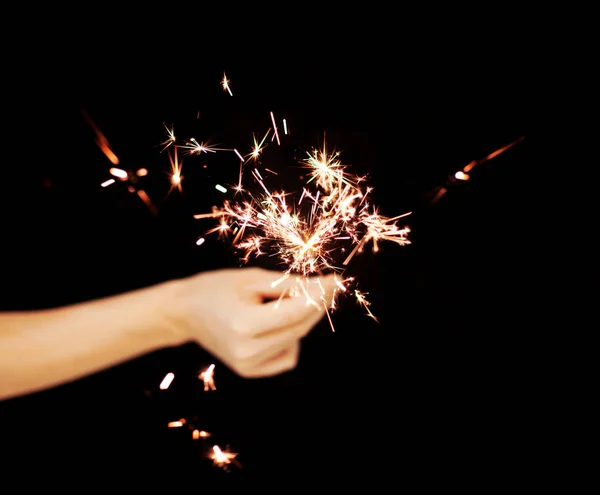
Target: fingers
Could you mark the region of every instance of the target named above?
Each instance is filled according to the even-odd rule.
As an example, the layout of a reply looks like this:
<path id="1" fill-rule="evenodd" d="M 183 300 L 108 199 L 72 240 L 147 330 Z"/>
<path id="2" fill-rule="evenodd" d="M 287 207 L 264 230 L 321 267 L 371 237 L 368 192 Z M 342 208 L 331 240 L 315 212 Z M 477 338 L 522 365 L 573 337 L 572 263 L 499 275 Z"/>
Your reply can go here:
<path id="1" fill-rule="evenodd" d="M 318 278 L 312 278 L 307 283 L 305 279 L 292 280 L 292 286 L 297 293 L 296 297 L 280 297 L 273 301 L 252 307 L 245 316 L 245 325 L 250 333 L 258 335 L 284 330 L 304 323 L 310 327 L 323 317 L 326 305 L 330 303 L 335 283 L 332 276 Z M 286 279 L 281 285 L 285 284 L 289 291 L 290 283 Z M 285 289 L 280 295 L 285 294 Z"/>
<path id="2" fill-rule="evenodd" d="M 245 353 L 246 362 L 250 365 L 256 365 L 272 357 L 291 345 L 306 336 L 321 318 L 320 314 L 315 311 L 315 315 L 298 325 L 276 332 L 261 335 L 247 340 L 245 344 Z"/>
<path id="3" fill-rule="evenodd" d="M 254 336 L 247 335 L 230 347 L 230 354 L 233 358 L 232 364 L 240 376 L 263 376 L 264 363 L 277 362 L 287 363 L 286 370 L 295 367 L 295 361 L 285 361 L 283 354 L 291 348 L 298 347 L 301 339 L 309 333 L 322 316 L 318 311 L 312 316 L 298 325 L 276 332 Z M 272 367 L 278 367 L 274 363 Z M 271 374 L 276 374 L 273 370 Z"/>
<path id="4" fill-rule="evenodd" d="M 258 365 L 242 372 L 242 376 L 249 378 L 256 378 L 272 376 L 292 370 L 297 366 L 300 350 L 300 343 L 295 341 L 272 356 L 268 358 Z"/>

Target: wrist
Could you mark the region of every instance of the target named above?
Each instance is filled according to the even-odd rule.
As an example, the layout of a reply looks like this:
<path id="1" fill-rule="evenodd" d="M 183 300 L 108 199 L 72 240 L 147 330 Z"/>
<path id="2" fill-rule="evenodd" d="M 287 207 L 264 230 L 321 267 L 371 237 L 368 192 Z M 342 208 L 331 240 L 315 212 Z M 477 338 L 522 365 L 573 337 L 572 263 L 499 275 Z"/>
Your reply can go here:
<path id="1" fill-rule="evenodd" d="M 151 307 L 156 308 L 156 313 L 153 320 L 148 323 L 149 328 L 155 329 L 164 340 L 165 346 L 174 347 L 182 345 L 191 341 L 193 337 L 187 326 L 183 324 L 184 316 L 182 314 L 180 300 L 185 294 L 185 279 L 168 281 L 153 287 L 157 291 L 152 296 L 156 298 Z"/>

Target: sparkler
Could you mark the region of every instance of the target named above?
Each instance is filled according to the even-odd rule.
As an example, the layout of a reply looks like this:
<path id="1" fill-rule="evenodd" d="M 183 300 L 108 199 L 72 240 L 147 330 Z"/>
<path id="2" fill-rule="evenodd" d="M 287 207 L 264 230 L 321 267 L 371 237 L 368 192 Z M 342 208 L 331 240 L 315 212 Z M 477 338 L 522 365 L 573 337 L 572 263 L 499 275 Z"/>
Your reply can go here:
<path id="1" fill-rule="evenodd" d="M 274 255 L 284 267 L 282 278 L 273 282 L 273 287 L 289 276 L 296 276 L 298 288 L 294 295 L 305 295 L 309 303 L 318 304 L 308 296 L 308 277 L 334 272 L 337 287 L 330 301 L 322 297 L 321 303 L 328 312 L 336 308 L 336 296 L 341 293 L 353 293 L 357 301 L 366 311 L 367 315 L 376 320 L 363 293 L 357 289 L 349 291 L 349 285 L 355 278 L 342 276 L 352 258 L 371 243 L 373 252 L 377 252 L 381 241 L 390 241 L 402 246 L 409 245 L 409 227 L 397 225 L 399 220 L 411 214 L 410 212 L 391 218 L 380 215 L 377 208 L 370 204 L 371 187 L 363 187 L 366 178 L 349 173 L 339 158 L 340 152 L 328 151 L 325 142 L 321 148 L 310 151 L 301 165 L 308 170 L 308 180 L 303 184 L 297 201 L 292 200 L 292 194 L 281 191 L 271 191 L 257 167 L 253 168 L 251 174 L 259 188 L 258 193 L 251 193 L 242 187 L 242 171 L 236 191 L 244 194 L 237 202 L 225 201 L 222 207 L 214 207 L 212 212 L 194 215 L 196 219 L 214 218 L 219 220 L 218 225 L 206 233 L 218 233 L 221 238 L 233 235 L 233 244 L 242 254 L 241 260 L 245 263 L 262 255 Z M 259 144 L 255 137 L 253 151 L 245 158 L 256 160 L 264 149 L 269 130 Z M 275 117 L 271 111 L 270 115 L 274 130 L 276 128 Z M 274 134 L 279 144 L 279 136 L 275 130 Z"/>

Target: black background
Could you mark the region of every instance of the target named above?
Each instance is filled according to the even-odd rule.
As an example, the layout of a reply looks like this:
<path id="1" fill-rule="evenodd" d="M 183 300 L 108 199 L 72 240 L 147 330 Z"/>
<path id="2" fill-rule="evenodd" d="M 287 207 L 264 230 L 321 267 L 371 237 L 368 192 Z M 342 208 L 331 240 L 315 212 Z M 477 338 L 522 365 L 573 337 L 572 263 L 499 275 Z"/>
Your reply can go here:
<path id="1" fill-rule="evenodd" d="M 60 44 L 16 61 L 5 100 L 9 128 L 3 152 L 2 214 L 3 310 L 50 307 L 113 294 L 205 270 L 240 265 L 227 244 L 210 235 L 200 248 L 194 243 L 212 224 L 191 218 L 223 200 L 214 185 L 237 181 L 237 160 L 223 154 L 185 158 L 183 192 L 168 193 L 168 158 L 159 145 L 165 139 L 164 124 L 174 126 L 176 134 L 244 149 L 271 126 L 269 112 L 287 120 L 291 134 L 272 160 L 288 160 L 326 139 L 358 173 L 367 173 L 382 214 L 392 217 L 410 210 L 411 246 L 383 245 L 380 253 L 358 256 L 351 266 L 381 323 L 375 323 L 349 302 L 334 316 L 335 334 L 325 320 L 305 339 L 298 370 L 270 379 L 242 380 L 217 362 L 216 392 L 203 393 L 196 372 L 215 360 L 196 345 L 160 351 L 71 384 L 1 404 L 3 445 L 10 445 L 12 465 L 51 466 L 61 483 L 73 483 L 75 471 L 103 477 L 125 470 L 136 484 L 166 479 L 187 484 L 202 480 L 277 479 L 284 474 L 344 476 L 346 480 L 471 479 L 474 473 L 516 474 L 530 470 L 529 454 L 536 446 L 527 406 L 535 395 L 536 359 L 528 298 L 536 281 L 534 254 L 527 232 L 539 158 L 529 104 L 529 58 L 505 45 L 483 57 L 476 49 L 421 52 L 379 43 L 346 45 L 291 51 L 264 48 L 222 57 L 170 38 L 121 44 L 116 32 L 109 43 Z M 102 189 L 110 164 L 94 142 L 94 133 L 82 115 L 82 108 L 92 117 L 126 168 L 146 167 L 151 173 L 140 182 L 160 211 L 155 216 L 121 183 Z M 232 446 L 244 468 L 225 473 L 205 458 L 211 443 L 193 442 L 189 430 L 167 429 L 166 422 L 184 417 L 214 434 L 215 443 Z M 521 143 L 473 170 L 469 182 L 453 181 L 454 172 L 523 136 Z M 161 392 L 157 386 L 169 370 L 177 375 L 169 391 Z M 219 86 L 224 71 L 231 81 L 232 97 Z M 435 205 L 430 198 L 441 185 L 449 190 Z"/>

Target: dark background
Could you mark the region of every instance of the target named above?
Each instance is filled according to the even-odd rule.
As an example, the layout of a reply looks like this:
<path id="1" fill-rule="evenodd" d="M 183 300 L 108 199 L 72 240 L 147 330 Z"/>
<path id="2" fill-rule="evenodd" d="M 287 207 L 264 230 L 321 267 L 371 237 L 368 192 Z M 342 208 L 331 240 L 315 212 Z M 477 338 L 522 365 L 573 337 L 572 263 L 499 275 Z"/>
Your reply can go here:
<path id="1" fill-rule="evenodd" d="M 355 46 L 326 58 L 308 50 L 256 62 L 252 57 L 197 56 L 141 43 L 121 50 L 117 46 L 82 46 L 84 55 L 59 50 L 41 54 L 31 64 L 17 63 L 5 103 L 10 125 L 4 148 L 2 191 L 2 310 L 50 307 L 113 294 L 205 270 L 240 265 L 227 244 L 210 235 L 202 247 L 194 243 L 213 223 L 191 218 L 224 200 L 214 185 L 237 181 L 237 162 L 230 153 L 185 158 L 183 192 L 169 192 L 167 154 L 161 152 L 165 124 L 174 126 L 176 134 L 248 150 L 253 132 L 260 138 L 271 124 L 269 112 L 286 119 L 292 133 L 271 159 L 285 161 L 322 142 L 324 133 L 356 172 L 369 175 L 374 201 L 387 217 L 410 211 L 411 246 L 383 245 L 380 253 L 357 256 L 351 266 L 381 323 L 375 323 L 350 301 L 334 316 L 335 334 L 325 320 L 305 340 L 298 370 L 278 377 L 243 381 L 217 362 L 216 391 L 204 394 L 196 372 L 216 360 L 194 344 L 157 352 L 71 384 L 0 404 L 3 444 L 10 445 L 12 464 L 61 465 L 98 476 L 125 469 L 135 482 L 251 479 L 287 474 L 344 476 L 348 479 L 469 479 L 475 473 L 520 473 L 530 469 L 529 454 L 536 446 L 527 407 L 535 393 L 536 361 L 529 297 L 537 280 L 529 230 L 539 157 L 529 104 L 527 57 L 517 60 L 508 46 L 482 60 L 477 53 L 445 53 L 408 60 L 394 51 L 356 58 Z M 121 183 L 101 189 L 111 166 L 94 142 L 94 133 L 82 115 L 82 108 L 92 117 L 121 160 L 120 168 L 147 168 L 150 173 L 138 183 L 151 197 L 160 213 L 154 215 Z M 192 442 L 190 430 L 166 428 L 166 423 L 182 417 L 213 433 L 216 444 L 231 446 L 243 467 L 226 474 L 205 458 L 212 443 Z M 469 182 L 453 181 L 454 172 L 521 137 L 526 138 L 510 150 L 473 168 Z M 169 370 L 177 375 L 169 391 L 158 391 L 158 384 Z M 231 81 L 233 98 L 219 86 L 224 70 Z M 430 200 L 441 185 L 449 191 L 435 204 Z"/>

